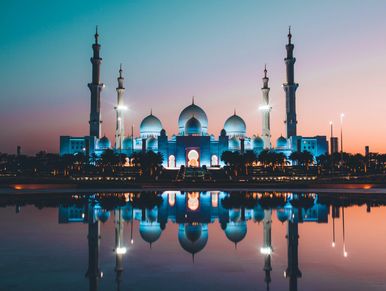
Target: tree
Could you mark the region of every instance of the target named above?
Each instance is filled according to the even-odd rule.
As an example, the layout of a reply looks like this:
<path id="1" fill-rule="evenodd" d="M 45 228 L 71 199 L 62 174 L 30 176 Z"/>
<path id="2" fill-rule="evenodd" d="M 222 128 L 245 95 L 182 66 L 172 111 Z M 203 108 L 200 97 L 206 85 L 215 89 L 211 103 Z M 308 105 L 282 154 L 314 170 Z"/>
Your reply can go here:
<path id="1" fill-rule="evenodd" d="M 139 152 L 133 153 L 131 157 L 135 166 L 141 170 L 142 175 L 146 175 L 145 176 L 154 178 L 156 175 L 158 171 L 162 166 L 163 160 L 163 155 L 160 153 L 154 153 L 153 151 L 150 151 L 146 152 Z"/>

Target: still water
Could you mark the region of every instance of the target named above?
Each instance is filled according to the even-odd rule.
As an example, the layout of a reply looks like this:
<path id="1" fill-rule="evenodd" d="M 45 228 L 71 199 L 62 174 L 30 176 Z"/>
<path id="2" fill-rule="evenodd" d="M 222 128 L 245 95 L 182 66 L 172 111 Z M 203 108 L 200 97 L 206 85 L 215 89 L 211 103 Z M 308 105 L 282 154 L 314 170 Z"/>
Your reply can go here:
<path id="1" fill-rule="evenodd" d="M 377 197 L 310 193 L 287 193 L 225 192 L 218 191 L 196 192 L 167 191 L 155 193 L 109 193 L 66 195 L 32 195 L 24 197 L 0 197 L 0 229 L 1 233 L 0 250 L 0 290 L 222 290 L 386 290 L 386 213 L 385 208 L 386 198 L 382 196 Z"/>

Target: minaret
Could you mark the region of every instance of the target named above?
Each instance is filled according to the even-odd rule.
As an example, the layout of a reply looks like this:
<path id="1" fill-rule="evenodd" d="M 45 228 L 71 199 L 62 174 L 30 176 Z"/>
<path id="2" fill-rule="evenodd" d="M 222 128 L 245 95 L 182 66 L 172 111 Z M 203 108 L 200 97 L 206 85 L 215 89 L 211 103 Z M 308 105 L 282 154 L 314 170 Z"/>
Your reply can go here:
<path id="1" fill-rule="evenodd" d="M 89 120 L 90 128 L 90 136 L 94 136 L 97 138 L 101 138 L 101 126 L 102 120 L 101 122 L 100 101 L 100 94 L 104 86 L 100 81 L 100 65 L 102 61 L 99 54 L 100 49 L 100 45 L 98 42 L 99 35 L 98 33 L 98 29 L 96 28 L 95 38 L 95 42 L 92 46 L 93 50 L 93 56 L 90 60 L 92 64 L 92 82 L 88 84 L 91 94 L 91 99 L 90 122 Z"/>
<path id="2" fill-rule="evenodd" d="M 124 78 L 122 76 L 122 65 L 120 65 L 119 76 L 117 79 L 118 81 L 118 87 L 116 88 L 117 94 L 117 106 L 115 107 L 116 113 L 116 122 L 115 143 L 115 147 L 117 150 L 121 150 L 123 145 L 123 140 L 125 136 L 124 129 L 124 111 L 126 110 L 126 106 L 124 104 L 124 95 L 125 89 L 123 85 Z"/>
<path id="3" fill-rule="evenodd" d="M 269 149 L 272 147 L 271 144 L 270 122 L 270 114 L 271 108 L 269 104 L 269 94 L 270 88 L 268 87 L 268 83 L 269 79 L 267 76 L 267 70 L 265 65 L 263 81 L 263 85 L 262 89 L 261 87 L 263 100 L 261 108 L 263 116 L 262 125 L 262 137 L 264 144 L 264 149 Z"/>
<path id="4" fill-rule="evenodd" d="M 294 65 L 296 60 L 293 56 L 293 52 L 294 46 L 291 42 L 292 35 L 291 32 L 291 27 L 289 27 L 288 40 L 288 44 L 286 45 L 287 55 L 285 59 L 286 69 L 286 83 L 282 84 L 286 95 L 286 120 L 285 122 L 287 126 L 287 138 L 297 135 L 297 130 L 296 107 L 296 89 L 298 88 L 298 84 L 294 82 Z"/>

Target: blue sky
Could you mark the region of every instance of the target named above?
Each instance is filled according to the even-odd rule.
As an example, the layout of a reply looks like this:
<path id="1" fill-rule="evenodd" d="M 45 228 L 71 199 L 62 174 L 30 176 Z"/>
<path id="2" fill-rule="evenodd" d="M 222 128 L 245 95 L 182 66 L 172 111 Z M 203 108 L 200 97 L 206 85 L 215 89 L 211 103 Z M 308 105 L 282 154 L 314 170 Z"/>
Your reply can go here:
<path id="1" fill-rule="evenodd" d="M 261 101 L 261 80 L 264 63 L 268 64 L 271 92 L 273 137 L 277 138 L 284 130 L 284 93 L 281 86 L 285 79 L 285 67 L 283 62 L 288 24 L 293 26 L 296 62 L 296 80 L 300 85 L 298 92 L 298 108 L 299 132 L 305 135 L 328 134 L 328 122 L 332 120 L 337 123 L 340 112 L 346 112 L 347 151 L 362 151 L 365 145 L 376 151 L 386 148 L 386 139 L 379 140 L 378 136 L 386 134 L 386 123 L 382 122 L 385 105 L 386 48 L 385 27 L 386 1 L 325 1 L 321 2 L 301 1 L 166 1 L 6 1 L 2 6 L 3 14 L 0 20 L 0 77 L 2 88 L 0 96 L 0 129 L 4 138 L 0 145 L 0 152 L 13 152 L 19 143 L 28 154 L 42 149 L 58 151 L 59 135 L 86 135 L 88 131 L 89 105 L 90 94 L 87 85 L 91 78 L 91 47 L 95 25 L 99 25 L 102 59 L 102 82 L 106 84 L 102 97 L 103 132 L 113 140 L 114 130 L 114 112 L 116 80 L 119 64 L 123 63 L 126 89 L 126 99 L 130 109 L 126 117 L 126 128 L 134 124 L 136 131 L 140 122 L 152 109 L 161 120 L 169 135 L 176 133 L 178 113 L 190 102 L 192 95 L 196 96 L 196 103 L 203 107 L 209 117 L 209 132 L 218 135 L 226 118 L 236 110 L 246 121 L 248 134 L 261 134 L 261 117 L 256 109 Z"/>

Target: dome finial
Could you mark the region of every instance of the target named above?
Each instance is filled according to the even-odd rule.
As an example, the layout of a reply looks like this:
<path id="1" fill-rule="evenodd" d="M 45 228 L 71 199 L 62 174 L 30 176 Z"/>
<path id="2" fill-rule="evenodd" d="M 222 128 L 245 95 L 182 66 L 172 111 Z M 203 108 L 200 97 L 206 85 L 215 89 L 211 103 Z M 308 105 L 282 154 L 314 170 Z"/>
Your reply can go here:
<path id="1" fill-rule="evenodd" d="M 235 247 L 235 250 L 237 250 L 237 242 L 234 243 Z"/>
<path id="2" fill-rule="evenodd" d="M 153 115 L 152 110 L 152 109 L 151 107 L 150 114 L 151 115 Z"/>
<path id="3" fill-rule="evenodd" d="M 264 72 L 264 77 L 267 78 L 267 67 L 265 63 Z"/>
<path id="4" fill-rule="evenodd" d="M 195 253 L 192 253 L 192 262 L 194 265 L 195 261 Z"/>
<path id="5" fill-rule="evenodd" d="M 234 108 L 234 115 L 236 115 L 236 108 Z"/>
<path id="6" fill-rule="evenodd" d="M 194 102 L 194 98 L 196 97 L 192 96 L 192 105 L 196 104 Z"/>

